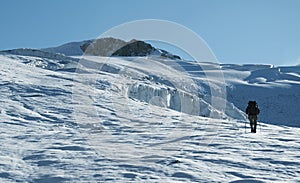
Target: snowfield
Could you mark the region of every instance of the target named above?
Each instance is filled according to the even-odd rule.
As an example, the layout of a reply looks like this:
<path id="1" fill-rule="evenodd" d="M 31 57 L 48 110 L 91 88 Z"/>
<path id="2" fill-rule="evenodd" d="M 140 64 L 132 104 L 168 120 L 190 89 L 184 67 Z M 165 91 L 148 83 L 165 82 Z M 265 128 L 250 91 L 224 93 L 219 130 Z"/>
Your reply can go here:
<path id="1" fill-rule="evenodd" d="M 159 57 L 115 57 L 79 56 L 73 57 L 41 51 L 21 50 L 14 52 L 1 52 L 0 57 L 0 98 L 1 102 L 0 125 L 0 182 L 300 182 L 300 141 L 299 137 L 300 115 L 297 109 L 300 102 L 300 67 L 274 67 L 270 65 L 219 65 L 212 63 L 203 63 L 163 59 Z M 262 111 L 259 120 L 258 133 L 254 134 L 250 133 L 249 124 L 245 130 L 246 116 L 243 111 L 248 101 L 256 99 Z M 224 78 L 212 77 L 215 73 L 221 73 Z M 218 94 L 218 89 L 225 97 Z"/>

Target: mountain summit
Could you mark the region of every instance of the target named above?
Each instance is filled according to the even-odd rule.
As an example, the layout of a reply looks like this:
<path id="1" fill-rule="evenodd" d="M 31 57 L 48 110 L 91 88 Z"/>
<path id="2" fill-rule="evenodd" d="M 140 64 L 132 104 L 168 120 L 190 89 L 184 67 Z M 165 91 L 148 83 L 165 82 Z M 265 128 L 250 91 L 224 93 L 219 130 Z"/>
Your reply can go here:
<path id="1" fill-rule="evenodd" d="M 126 57 L 133 56 L 156 56 L 164 58 L 175 59 L 181 59 L 180 56 L 171 53 L 165 50 L 158 48 L 153 47 L 152 45 L 143 41 L 134 39 L 127 42 L 123 40 L 110 37 L 108 38 L 102 38 L 93 40 L 89 40 L 78 42 L 73 42 L 62 45 L 61 46 L 42 49 L 44 51 L 54 53 L 60 53 L 69 56 L 77 56 L 85 54 L 85 55 L 102 56 L 108 57 L 113 56 L 122 56 Z"/>

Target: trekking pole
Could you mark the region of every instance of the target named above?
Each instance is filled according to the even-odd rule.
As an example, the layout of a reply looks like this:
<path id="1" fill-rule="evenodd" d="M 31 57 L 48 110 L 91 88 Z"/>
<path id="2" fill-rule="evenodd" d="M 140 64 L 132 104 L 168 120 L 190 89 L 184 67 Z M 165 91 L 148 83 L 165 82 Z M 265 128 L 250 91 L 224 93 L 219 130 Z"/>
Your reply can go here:
<path id="1" fill-rule="evenodd" d="M 245 122 L 245 134 L 246 132 L 246 120 Z"/>
<path id="2" fill-rule="evenodd" d="M 259 122 L 260 132 L 261 134 L 261 124 Z"/>

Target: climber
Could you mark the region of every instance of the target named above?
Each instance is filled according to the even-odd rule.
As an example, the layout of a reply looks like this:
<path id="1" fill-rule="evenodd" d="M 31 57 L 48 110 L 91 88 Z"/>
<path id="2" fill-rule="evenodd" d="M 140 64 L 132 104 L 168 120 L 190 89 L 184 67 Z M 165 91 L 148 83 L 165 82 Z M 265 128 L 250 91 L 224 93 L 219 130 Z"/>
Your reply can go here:
<path id="1" fill-rule="evenodd" d="M 250 101 L 249 100 L 248 105 L 246 109 L 246 113 L 248 116 L 249 122 L 250 120 L 251 133 L 256 133 L 256 131 L 258 115 L 260 112 L 260 110 L 256 101 Z"/>

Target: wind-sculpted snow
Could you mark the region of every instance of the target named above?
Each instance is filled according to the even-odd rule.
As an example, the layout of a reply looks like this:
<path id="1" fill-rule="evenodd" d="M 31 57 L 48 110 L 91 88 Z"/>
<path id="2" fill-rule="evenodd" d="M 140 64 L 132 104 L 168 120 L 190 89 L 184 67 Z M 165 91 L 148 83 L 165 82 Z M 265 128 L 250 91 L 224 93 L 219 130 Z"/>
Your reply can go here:
<path id="1" fill-rule="evenodd" d="M 45 51 L 34 49 L 29 49 L 25 48 L 23 49 L 17 49 L 1 51 L 0 53 L 4 54 L 13 55 L 28 56 L 41 58 L 45 58 L 55 60 L 59 60 L 63 61 L 70 60 L 78 61 L 79 60 L 69 57 L 68 57 L 62 54 L 58 53 L 47 52 Z"/>
<path id="2" fill-rule="evenodd" d="M 242 109 L 249 92 L 255 93 L 254 86 L 261 92 L 258 97 L 273 88 L 273 97 L 287 99 L 283 93 L 295 96 L 286 104 L 296 108 L 293 102 L 298 100 L 298 74 L 288 67 L 288 72 L 280 70 L 278 79 L 261 83 L 251 83 L 245 78 L 251 77 L 251 71 L 242 71 L 227 68 L 223 70 L 227 80 L 228 98 L 234 102 L 227 102 L 225 111 L 215 111 L 222 116 L 214 116 L 210 114 L 215 110 L 210 103 L 210 87 L 216 87 L 221 84 L 213 78 L 206 78 L 204 72 L 196 69 L 197 65 L 190 63 L 179 63 L 185 66 L 181 71 L 179 66 L 168 60 L 155 60 L 148 58 L 109 58 L 84 56 L 79 62 L 65 57 L 63 64 L 61 59 L 25 55 L 10 55 L 6 53 L 0 55 L 0 100 L 1 104 L 0 121 L 0 182 L 284 182 L 299 182 L 300 173 L 299 149 L 300 151 L 299 128 L 273 125 L 259 122 L 258 134 L 251 134 L 249 128 L 245 129 Z M 273 103 L 262 96 L 258 100 L 262 110 L 261 119 L 265 117 L 266 105 Z M 293 80 L 284 81 L 281 77 L 283 73 L 293 76 Z M 211 64 L 210 72 L 216 72 L 217 65 Z M 296 111 L 292 111 L 286 118 L 287 123 L 292 121 L 291 114 Z M 39 64 L 33 64 L 38 60 L 49 66 L 43 67 Z M 195 114 L 191 109 L 201 112 L 200 116 L 189 114 Z M 71 68 L 74 72 L 64 72 Z M 172 110 L 178 106 L 182 109 Z M 274 120 L 269 123 L 281 122 Z M 274 110 L 282 109 L 277 106 Z M 55 67 L 48 67 L 54 63 Z"/>
<path id="3" fill-rule="evenodd" d="M 13 50 L 1 51 L 0 53 L 4 54 L 13 59 L 17 59 L 26 64 L 35 67 L 39 67 L 44 69 L 53 70 L 59 70 L 70 71 L 74 72 L 76 70 L 79 59 L 74 58 L 70 57 L 60 54 L 47 52 L 39 50 L 29 49 L 17 49 Z"/>
<path id="4" fill-rule="evenodd" d="M 300 127 L 300 114 L 297 109 L 300 101 L 300 83 L 299 66 L 289 67 L 269 67 L 264 68 L 261 66 L 255 67 L 251 65 L 251 70 L 240 71 L 240 69 L 234 71 L 235 67 L 224 68 L 223 72 L 228 83 L 227 96 L 228 101 L 234 103 L 235 106 L 242 110 L 246 108 L 247 102 L 249 100 L 256 100 L 260 106 L 261 110 L 261 114 L 259 116 L 259 120 L 267 123 Z"/>

